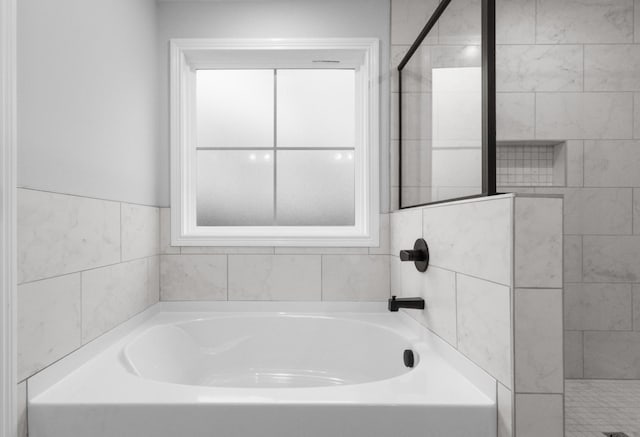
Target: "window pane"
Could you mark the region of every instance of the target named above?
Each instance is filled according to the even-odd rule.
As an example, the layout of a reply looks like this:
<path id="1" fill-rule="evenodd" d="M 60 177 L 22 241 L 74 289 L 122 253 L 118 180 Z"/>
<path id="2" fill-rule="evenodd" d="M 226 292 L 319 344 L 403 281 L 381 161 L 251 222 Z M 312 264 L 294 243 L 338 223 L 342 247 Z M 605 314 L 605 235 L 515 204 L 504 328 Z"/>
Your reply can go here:
<path id="1" fill-rule="evenodd" d="M 297 151 L 277 151 L 277 220 L 279 225 L 302 226 L 312 225 L 335 226 L 354 225 L 354 151 L 333 151 L 325 150 Z"/>
<path id="2" fill-rule="evenodd" d="M 197 226 L 261 226 L 273 224 L 273 152 L 264 150 L 246 151 L 215 151 L 208 150 L 197 152 Z"/>
<path id="3" fill-rule="evenodd" d="M 274 70 L 197 70 L 197 147 L 273 147 L 274 129 Z"/>
<path id="4" fill-rule="evenodd" d="M 355 70 L 277 70 L 277 142 L 279 147 L 354 147 L 355 139 Z"/>

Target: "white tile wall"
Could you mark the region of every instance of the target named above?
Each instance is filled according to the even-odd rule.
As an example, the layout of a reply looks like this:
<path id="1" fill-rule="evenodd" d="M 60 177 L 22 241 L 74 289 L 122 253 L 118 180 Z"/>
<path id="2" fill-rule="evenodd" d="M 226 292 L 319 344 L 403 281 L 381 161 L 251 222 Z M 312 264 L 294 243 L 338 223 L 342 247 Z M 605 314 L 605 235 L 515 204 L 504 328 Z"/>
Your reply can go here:
<path id="1" fill-rule="evenodd" d="M 279 255 L 275 256 L 263 255 L 229 255 L 229 300 L 320 300 L 321 292 L 321 255 Z"/>
<path id="2" fill-rule="evenodd" d="M 27 382 L 25 381 L 18 384 L 17 391 L 17 397 L 18 427 L 17 437 L 27 437 Z"/>
<path id="3" fill-rule="evenodd" d="M 38 371 L 76 349 L 82 344 L 81 331 L 81 287 L 80 274 L 76 273 L 19 285 L 18 290 L 18 377 L 20 381 Z"/>
<path id="4" fill-rule="evenodd" d="M 18 245 L 20 278 L 22 282 L 18 289 L 19 323 L 19 376 L 21 380 L 30 376 L 100 334 L 110 329 L 158 300 L 159 292 L 158 254 L 159 221 L 157 208 L 23 189 L 19 189 L 18 215 L 19 219 Z"/>
<path id="5" fill-rule="evenodd" d="M 563 330 L 562 315 L 562 289 L 541 289 L 515 289 L 515 345 L 516 391 L 524 393 L 562 393 L 564 381 L 563 372 L 563 339 L 561 334 Z"/>
<path id="6" fill-rule="evenodd" d="M 390 267 L 389 256 L 383 255 L 360 256 L 356 255 L 322 255 L 322 300 L 351 300 L 355 301 L 368 300 L 387 300 L 390 296 Z"/>
<path id="7" fill-rule="evenodd" d="M 536 43 L 627 43 L 633 41 L 633 0 L 601 0 L 595 1 L 573 0 L 537 0 L 537 10 Z"/>
<path id="8" fill-rule="evenodd" d="M 632 286 L 628 284 L 591 284 L 578 283 L 574 284 L 567 284 L 565 288 L 565 329 L 572 330 L 602 330 L 606 331 L 623 330 L 631 330 L 633 325 L 632 314 Z"/>
<path id="9" fill-rule="evenodd" d="M 159 209 L 154 207 L 129 204 L 123 203 L 121 207 L 122 239 L 122 260 L 129 260 L 156 255 L 159 251 Z"/>
<path id="10" fill-rule="evenodd" d="M 615 282 L 640 283 L 640 265 L 637 261 L 640 257 L 640 236 L 583 236 L 583 281 L 588 282 L 606 283 Z"/>
<path id="11" fill-rule="evenodd" d="M 564 368 L 565 378 L 583 378 L 583 331 L 572 331 L 564 330 Z"/>
<path id="12" fill-rule="evenodd" d="M 633 124 L 632 114 L 633 102 L 633 95 L 628 93 L 536 93 L 536 139 L 543 139 L 628 139 L 632 138 Z"/>
<path id="13" fill-rule="evenodd" d="M 458 349 L 468 357 L 478 364 L 508 388 L 512 388 L 511 319 L 510 287 L 462 275 L 457 275 L 457 333 Z"/>
<path id="14" fill-rule="evenodd" d="M 227 255 L 160 255 L 160 294 L 161 300 L 227 300 Z"/>
<path id="15" fill-rule="evenodd" d="M 512 391 L 503 386 L 502 384 L 498 383 L 497 386 L 497 396 L 498 418 L 498 427 L 497 437 L 509 437 L 513 435 L 513 399 L 514 397 Z"/>
<path id="16" fill-rule="evenodd" d="M 562 288 L 563 281 L 562 276 L 563 271 L 562 262 L 563 251 L 562 232 L 562 215 L 563 203 L 561 198 L 535 198 L 517 197 L 515 201 L 515 258 L 514 262 L 515 286 L 523 287 Z"/>
<path id="17" fill-rule="evenodd" d="M 430 266 L 427 272 L 423 273 L 418 272 L 412 263 L 400 263 L 399 258 L 395 258 L 399 266 L 401 278 L 401 289 L 399 296 L 412 297 L 418 296 L 424 298 L 427 303 L 425 310 L 421 312 L 407 311 L 408 314 L 416 319 L 450 344 L 457 348 L 457 336 L 456 315 L 457 311 L 456 292 L 456 273 L 452 271 Z"/>
<path id="18" fill-rule="evenodd" d="M 535 93 L 497 93 L 497 124 L 498 140 L 529 140 L 535 137 Z"/>
<path id="19" fill-rule="evenodd" d="M 486 202 L 471 202 L 453 205 L 447 204 L 423 210 L 423 234 L 430 247 L 432 265 L 503 284 L 511 284 L 511 248 L 512 226 L 511 218 L 512 198 L 501 198 Z M 467 235 L 474 238 L 462 238 Z"/>
<path id="20" fill-rule="evenodd" d="M 516 394 L 515 411 L 516 437 L 564 437 L 564 431 L 563 396 L 550 394 Z"/>
<path id="21" fill-rule="evenodd" d="M 497 47 L 496 58 L 496 86 L 498 92 L 523 92 L 538 91 L 558 92 L 583 91 L 583 45 L 505 45 Z"/>
<path id="22" fill-rule="evenodd" d="M 22 283 L 119 262 L 121 246 L 120 235 L 120 203 L 25 189 L 19 189 L 18 194 L 17 224 L 18 228 L 18 282 Z"/>
<path id="23" fill-rule="evenodd" d="M 82 334 L 83 344 L 106 332 L 152 304 L 149 300 L 149 274 L 147 258 L 131 261 L 82 272 Z"/>
<path id="24" fill-rule="evenodd" d="M 593 45 L 585 46 L 585 73 L 585 90 L 592 91 L 640 91 L 640 78 L 637 73 L 640 71 L 640 46 L 630 44 L 626 45 L 622 44 L 616 45 L 606 44 L 608 45 Z"/>
<path id="25" fill-rule="evenodd" d="M 640 141 L 584 141 L 584 185 L 590 187 L 640 187 L 640 174 L 637 170 L 640 166 Z"/>
<path id="26" fill-rule="evenodd" d="M 590 379 L 640 379 L 640 332 L 634 331 L 584 331 L 584 377 Z"/>
<path id="27" fill-rule="evenodd" d="M 535 43 L 535 12 L 536 6 L 534 1 L 528 0 L 496 0 L 496 39 L 498 44 L 530 44 Z"/>

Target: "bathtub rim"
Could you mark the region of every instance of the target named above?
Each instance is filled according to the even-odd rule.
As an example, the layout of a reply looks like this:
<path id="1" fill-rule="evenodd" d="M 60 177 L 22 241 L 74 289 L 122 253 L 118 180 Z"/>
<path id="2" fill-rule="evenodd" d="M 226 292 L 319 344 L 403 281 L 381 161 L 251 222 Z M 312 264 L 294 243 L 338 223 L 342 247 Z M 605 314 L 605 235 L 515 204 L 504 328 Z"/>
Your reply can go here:
<path id="1" fill-rule="evenodd" d="M 150 319 L 161 313 L 188 313 L 201 314 L 214 312 L 275 313 L 317 314 L 321 313 L 338 314 L 376 314 L 387 313 L 386 302 L 290 302 L 224 301 L 210 302 L 191 301 L 187 302 L 159 302 L 83 346 L 29 378 L 28 402 L 41 395 L 82 366 L 130 334 Z M 425 343 L 471 383 L 493 403 L 497 404 L 497 380 L 441 338 L 411 317 L 403 312 L 395 313 L 407 327 L 416 335 L 416 339 Z"/>

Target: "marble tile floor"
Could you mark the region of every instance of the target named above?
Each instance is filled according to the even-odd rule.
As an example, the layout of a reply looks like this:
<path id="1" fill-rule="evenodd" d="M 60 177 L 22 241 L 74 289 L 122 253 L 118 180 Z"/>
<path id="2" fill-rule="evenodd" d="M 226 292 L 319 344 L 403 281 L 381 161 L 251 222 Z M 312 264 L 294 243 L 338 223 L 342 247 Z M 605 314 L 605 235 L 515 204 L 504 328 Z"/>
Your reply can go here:
<path id="1" fill-rule="evenodd" d="M 640 380 L 567 380 L 565 384 L 565 437 L 603 437 L 603 432 L 623 432 L 629 437 L 640 437 Z"/>

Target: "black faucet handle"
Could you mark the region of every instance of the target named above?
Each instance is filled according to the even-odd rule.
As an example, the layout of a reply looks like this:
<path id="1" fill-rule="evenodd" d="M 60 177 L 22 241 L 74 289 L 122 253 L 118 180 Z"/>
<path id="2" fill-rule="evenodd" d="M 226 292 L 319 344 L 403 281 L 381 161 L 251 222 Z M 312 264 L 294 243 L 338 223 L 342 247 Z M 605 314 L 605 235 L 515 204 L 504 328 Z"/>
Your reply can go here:
<path id="1" fill-rule="evenodd" d="M 429 251 L 428 245 L 424 239 L 420 238 L 415 241 L 413 250 L 401 250 L 399 254 L 400 260 L 404 262 L 409 261 L 413 261 L 418 271 L 423 272 L 427 270 L 429 263 L 430 256 Z"/>
<path id="2" fill-rule="evenodd" d="M 418 250 L 401 250 L 399 255 L 400 255 L 401 262 L 402 261 L 424 261 L 426 258 L 426 254 L 424 251 Z"/>

